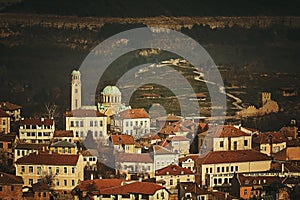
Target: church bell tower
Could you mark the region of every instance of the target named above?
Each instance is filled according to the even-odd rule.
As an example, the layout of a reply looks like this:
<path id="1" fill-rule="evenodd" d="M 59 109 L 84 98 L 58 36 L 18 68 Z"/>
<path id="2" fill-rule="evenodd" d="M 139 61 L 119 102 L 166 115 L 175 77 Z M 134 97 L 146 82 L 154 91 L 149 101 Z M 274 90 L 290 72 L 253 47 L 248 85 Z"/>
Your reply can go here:
<path id="1" fill-rule="evenodd" d="M 71 87 L 71 110 L 75 110 L 81 108 L 81 75 L 79 71 L 77 70 L 73 70 L 71 76 L 72 76 Z"/>

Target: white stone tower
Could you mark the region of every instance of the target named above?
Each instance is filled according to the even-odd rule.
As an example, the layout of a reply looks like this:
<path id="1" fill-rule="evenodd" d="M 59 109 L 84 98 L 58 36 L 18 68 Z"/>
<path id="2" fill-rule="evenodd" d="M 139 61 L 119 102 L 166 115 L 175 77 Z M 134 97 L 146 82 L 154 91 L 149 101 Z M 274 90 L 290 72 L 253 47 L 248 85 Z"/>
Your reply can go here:
<path id="1" fill-rule="evenodd" d="M 77 70 L 73 70 L 71 76 L 72 76 L 71 89 L 71 110 L 75 110 L 81 108 L 81 75 L 79 71 Z"/>

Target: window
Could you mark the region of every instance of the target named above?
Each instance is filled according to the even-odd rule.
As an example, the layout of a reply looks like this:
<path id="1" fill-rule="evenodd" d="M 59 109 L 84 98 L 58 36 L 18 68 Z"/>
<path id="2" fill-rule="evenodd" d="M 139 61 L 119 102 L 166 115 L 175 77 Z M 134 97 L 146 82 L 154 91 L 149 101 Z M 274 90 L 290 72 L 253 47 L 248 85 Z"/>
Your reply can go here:
<path id="1" fill-rule="evenodd" d="M 56 181 L 56 182 L 57 187 L 58 186 L 60 185 L 59 180 Z"/>
<path id="2" fill-rule="evenodd" d="M 206 168 L 206 173 L 208 173 L 209 169 L 210 168 Z"/>
<path id="3" fill-rule="evenodd" d="M 217 167 L 217 171 L 219 174 L 220 170 L 220 167 Z"/>
<path id="4" fill-rule="evenodd" d="M 67 186 L 67 180 L 64 180 L 64 186 Z"/>
<path id="5" fill-rule="evenodd" d="M 49 167 L 48 170 L 48 171 L 51 175 L 52 171 L 52 167 Z"/>
<path id="6" fill-rule="evenodd" d="M 67 167 L 64 167 L 64 172 L 66 175 L 67 171 Z"/>
<path id="7" fill-rule="evenodd" d="M 74 121 L 71 121 L 70 124 L 71 127 L 74 127 Z"/>
<path id="8" fill-rule="evenodd" d="M 218 180 L 218 184 L 221 184 L 222 183 L 222 179 L 220 177 Z"/>
<path id="9" fill-rule="evenodd" d="M 37 169 L 37 174 L 41 174 L 41 166 L 38 166 Z"/>
<path id="10" fill-rule="evenodd" d="M 56 174 L 59 174 L 60 172 L 60 168 L 58 167 L 56 167 Z"/>
<path id="11" fill-rule="evenodd" d="M 98 137 L 98 132 L 96 130 L 94 133 L 94 137 Z"/>
<path id="12" fill-rule="evenodd" d="M 75 93 L 78 93 L 78 89 L 75 89 Z"/>
<path id="13" fill-rule="evenodd" d="M 236 166 L 235 169 L 236 173 L 238 170 L 238 166 Z"/>
<path id="14" fill-rule="evenodd" d="M 129 122 L 126 122 L 126 126 L 127 128 L 129 124 L 127 123 Z"/>
<path id="15" fill-rule="evenodd" d="M 170 185 L 173 185 L 173 179 L 170 179 Z"/>
<path id="16" fill-rule="evenodd" d="M 41 137 L 42 137 L 42 132 L 38 132 L 38 136 Z"/>
<path id="17" fill-rule="evenodd" d="M 29 166 L 29 173 L 33 173 L 33 166 Z"/>
<path id="18" fill-rule="evenodd" d="M 244 146 L 248 146 L 248 140 L 244 140 Z"/>
<path id="19" fill-rule="evenodd" d="M 90 127 L 93 127 L 93 121 L 90 121 Z"/>
<path id="20" fill-rule="evenodd" d="M 17 156 L 20 156 L 20 150 L 16 150 L 17 152 Z"/>
<path id="21" fill-rule="evenodd" d="M 217 183 L 217 179 L 215 177 L 214 182 L 215 186 Z"/>
<path id="22" fill-rule="evenodd" d="M 226 171 L 225 170 L 223 166 L 222 168 L 222 172 Z"/>
<path id="23" fill-rule="evenodd" d="M 2 191 L 2 186 L 0 186 L 0 191 Z"/>
<path id="24" fill-rule="evenodd" d="M 21 166 L 21 173 L 24 173 L 25 171 L 25 166 Z"/>
<path id="25" fill-rule="evenodd" d="M 72 180 L 72 186 L 75 186 L 75 180 Z"/>
<path id="26" fill-rule="evenodd" d="M 244 190 L 244 195 L 247 195 L 248 193 L 247 189 Z"/>
<path id="27" fill-rule="evenodd" d="M 227 166 L 226 168 L 226 172 L 229 172 L 229 167 Z"/>
<path id="28" fill-rule="evenodd" d="M 103 125 L 103 121 L 100 121 L 100 127 L 104 126 Z"/>
<path id="29" fill-rule="evenodd" d="M 69 147 L 68 149 L 68 153 L 71 153 L 71 148 Z"/>
<path id="30" fill-rule="evenodd" d="M 212 168 L 210 168 L 210 173 L 212 173 Z"/>
<path id="31" fill-rule="evenodd" d="M 83 121 L 80 121 L 80 127 L 83 127 L 84 125 Z"/>
<path id="32" fill-rule="evenodd" d="M 98 121 L 94 121 L 94 126 L 97 127 L 98 125 Z"/>
<path id="33" fill-rule="evenodd" d="M 33 184 L 33 179 L 29 179 L 28 184 L 31 185 Z"/>
<path id="34" fill-rule="evenodd" d="M 237 141 L 234 141 L 233 145 L 233 149 L 236 150 L 237 150 Z"/>
<path id="35" fill-rule="evenodd" d="M 235 171 L 234 170 L 234 167 L 232 165 L 231 167 L 231 172 Z"/>
<path id="36" fill-rule="evenodd" d="M 220 141 L 220 147 L 223 148 L 224 146 L 224 141 Z"/>
<path id="37" fill-rule="evenodd" d="M 5 125 L 6 125 L 6 121 L 7 120 L 3 119 L 2 124 Z"/>
<path id="38" fill-rule="evenodd" d="M 14 187 L 15 186 L 11 185 L 11 191 L 14 191 Z"/>
<path id="39" fill-rule="evenodd" d="M 76 127 L 79 127 L 79 121 L 76 121 Z"/>

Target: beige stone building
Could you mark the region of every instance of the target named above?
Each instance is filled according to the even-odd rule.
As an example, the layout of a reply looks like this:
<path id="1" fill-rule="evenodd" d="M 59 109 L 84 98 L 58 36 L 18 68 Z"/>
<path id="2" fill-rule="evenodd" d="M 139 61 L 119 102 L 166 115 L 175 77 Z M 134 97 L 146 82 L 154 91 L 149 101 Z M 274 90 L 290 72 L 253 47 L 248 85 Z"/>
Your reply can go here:
<path id="1" fill-rule="evenodd" d="M 18 105 L 8 102 L 0 102 L 0 110 L 2 110 L 6 112 L 10 117 L 12 122 L 15 122 L 20 121 L 21 117 L 21 111 L 22 107 Z"/>
<path id="2" fill-rule="evenodd" d="M 0 109 L 0 132 L 5 134 L 10 133 L 10 115 L 8 114 L 4 111 Z"/>
<path id="3" fill-rule="evenodd" d="M 60 192 L 70 192 L 78 183 L 84 179 L 84 171 L 83 160 L 82 155 L 66 155 L 54 153 L 36 152 L 20 158 L 16 162 L 16 175 L 22 177 L 24 181 L 24 186 L 29 186 L 42 180 L 46 176 L 51 176 L 52 178 L 53 190 Z"/>
<path id="4" fill-rule="evenodd" d="M 239 128 L 229 125 L 221 125 L 219 126 L 215 126 L 208 129 L 208 131 L 203 132 L 198 135 L 199 139 L 199 145 L 198 143 L 199 152 L 202 153 L 210 151 L 219 151 L 240 150 L 247 150 L 252 148 L 252 136 L 249 134 L 243 131 Z"/>
<path id="5" fill-rule="evenodd" d="M 53 119 L 44 119 L 46 118 L 34 119 L 29 118 L 27 119 L 23 119 L 20 121 L 19 130 L 19 135 L 20 141 L 24 142 L 33 143 L 50 143 L 53 137 L 53 135 L 55 128 L 55 123 Z"/>
<path id="6" fill-rule="evenodd" d="M 261 116 L 266 115 L 272 113 L 277 113 L 279 110 L 279 106 L 277 102 L 271 99 L 271 93 L 266 92 L 262 92 L 261 96 L 262 102 L 262 107 L 258 108 L 252 105 L 238 112 L 237 113 L 238 116 L 242 117 L 246 117 Z"/>
<path id="7" fill-rule="evenodd" d="M 172 193 L 174 193 L 177 189 L 177 184 L 181 182 L 195 182 L 195 174 L 190 170 L 186 168 L 181 167 L 177 165 L 169 165 L 165 167 L 155 171 L 155 178 L 156 182 L 160 182 Z"/>
<path id="8" fill-rule="evenodd" d="M 199 157 L 196 161 L 196 166 L 197 168 L 196 173 L 197 179 L 197 183 L 203 186 L 210 186 L 208 187 L 220 186 L 223 184 L 229 183 L 234 174 L 235 173 L 254 172 L 258 172 L 267 171 L 271 169 L 271 158 L 265 154 L 252 150 L 238 150 L 236 151 L 212 151 L 205 154 Z"/>

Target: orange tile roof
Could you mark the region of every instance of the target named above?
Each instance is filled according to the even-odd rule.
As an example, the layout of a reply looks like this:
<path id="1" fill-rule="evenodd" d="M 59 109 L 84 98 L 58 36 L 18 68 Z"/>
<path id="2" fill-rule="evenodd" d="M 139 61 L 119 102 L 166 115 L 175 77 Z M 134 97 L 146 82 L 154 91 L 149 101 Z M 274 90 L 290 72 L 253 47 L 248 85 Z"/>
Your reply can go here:
<path id="1" fill-rule="evenodd" d="M 171 114 L 168 115 L 163 117 L 160 117 L 156 119 L 159 121 L 174 122 L 179 121 L 183 118 L 182 117 L 173 115 Z"/>
<path id="2" fill-rule="evenodd" d="M 197 165 L 206 164 L 210 164 L 229 163 L 250 162 L 259 161 L 263 161 L 272 160 L 270 159 L 272 158 L 265 154 L 252 150 L 239 150 L 235 151 L 217 151 L 209 152 L 200 156 L 196 161 Z"/>
<path id="3" fill-rule="evenodd" d="M 116 116 L 119 118 L 126 119 L 130 119 L 145 118 L 149 118 L 149 114 L 144 110 L 146 109 L 141 108 L 137 108 L 135 109 L 131 109 L 125 110 L 121 112 L 119 112 Z"/>
<path id="4" fill-rule="evenodd" d="M 17 134 L 15 133 L 7 133 L 9 134 L 0 133 L 0 141 L 3 142 L 14 142 L 17 137 Z"/>
<path id="5" fill-rule="evenodd" d="M 68 111 L 65 113 L 65 117 L 105 117 L 107 116 L 95 110 L 89 109 L 78 109 L 76 110 Z"/>
<path id="6" fill-rule="evenodd" d="M 99 192 L 102 194 L 110 194 L 115 195 L 120 194 L 118 195 L 133 194 L 139 194 L 152 195 L 156 193 L 156 191 L 163 189 L 164 189 L 164 187 L 160 185 L 154 183 L 148 182 L 132 182 L 134 183 L 129 183 L 124 185 L 110 188 L 103 189 Z"/>
<path id="7" fill-rule="evenodd" d="M 194 174 L 190 169 L 181 167 L 177 165 L 169 165 L 165 167 L 155 171 L 155 175 L 157 176 L 164 175 L 181 175 Z"/>
<path id="8" fill-rule="evenodd" d="M 73 136 L 73 131 L 71 130 L 55 130 L 54 132 L 54 136 L 52 137 L 73 137 L 74 135 Z"/>
<path id="9" fill-rule="evenodd" d="M 0 102 L 0 109 L 1 109 L 5 111 L 13 111 L 19 109 L 23 108 L 22 107 L 18 105 L 10 103 L 11 102 Z"/>
<path id="10" fill-rule="evenodd" d="M 109 136 L 111 137 L 112 144 L 115 145 L 123 145 L 121 144 L 128 145 L 133 145 L 135 144 L 135 140 L 134 140 L 133 136 L 129 135 L 121 134 L 123 135 L 113 135 Z"/>
<path id="11" fill-rule="evenodd" d="M 54 120 L 52 119 L 32 119 L 28 118 L 30 119 L 24 119 L 20 121 L 20 125 L 39 125 L 37 126 L 45 125 L 47 126 L 54 125 Z"/>
<path id="12" fill-rule="evenodd" d="M 23 164 L 42 165 L 67 165 L 74 166 L 77 164 L 79 157 L 79 155 L 68 155 L 64 154 L 50 153 L 41 152 L 37 153 L 32 153 L 26 156 L 19 158 L 16 162 L 16 164 Z"/>
<path id="13" fill-rule="evenodd" d="M 229 137 L 237 137 L 246 136 L 250 136 L 250 135 L 233 126 L 229 125 L 219 125 L 221 126 L 217 126 L 211 127 L 208 131 L 208 135 L 212 137 L 218 138 Z"/>
<path id="14" fill-rule="evenodd" d="M 121 153 L 116 155 L 116 161 L 119 162 L 129 162 L 146 163 L 153 163 L 153 159 L 149 153 L 140 153 L 142 154 L 134 153 Z"/>

